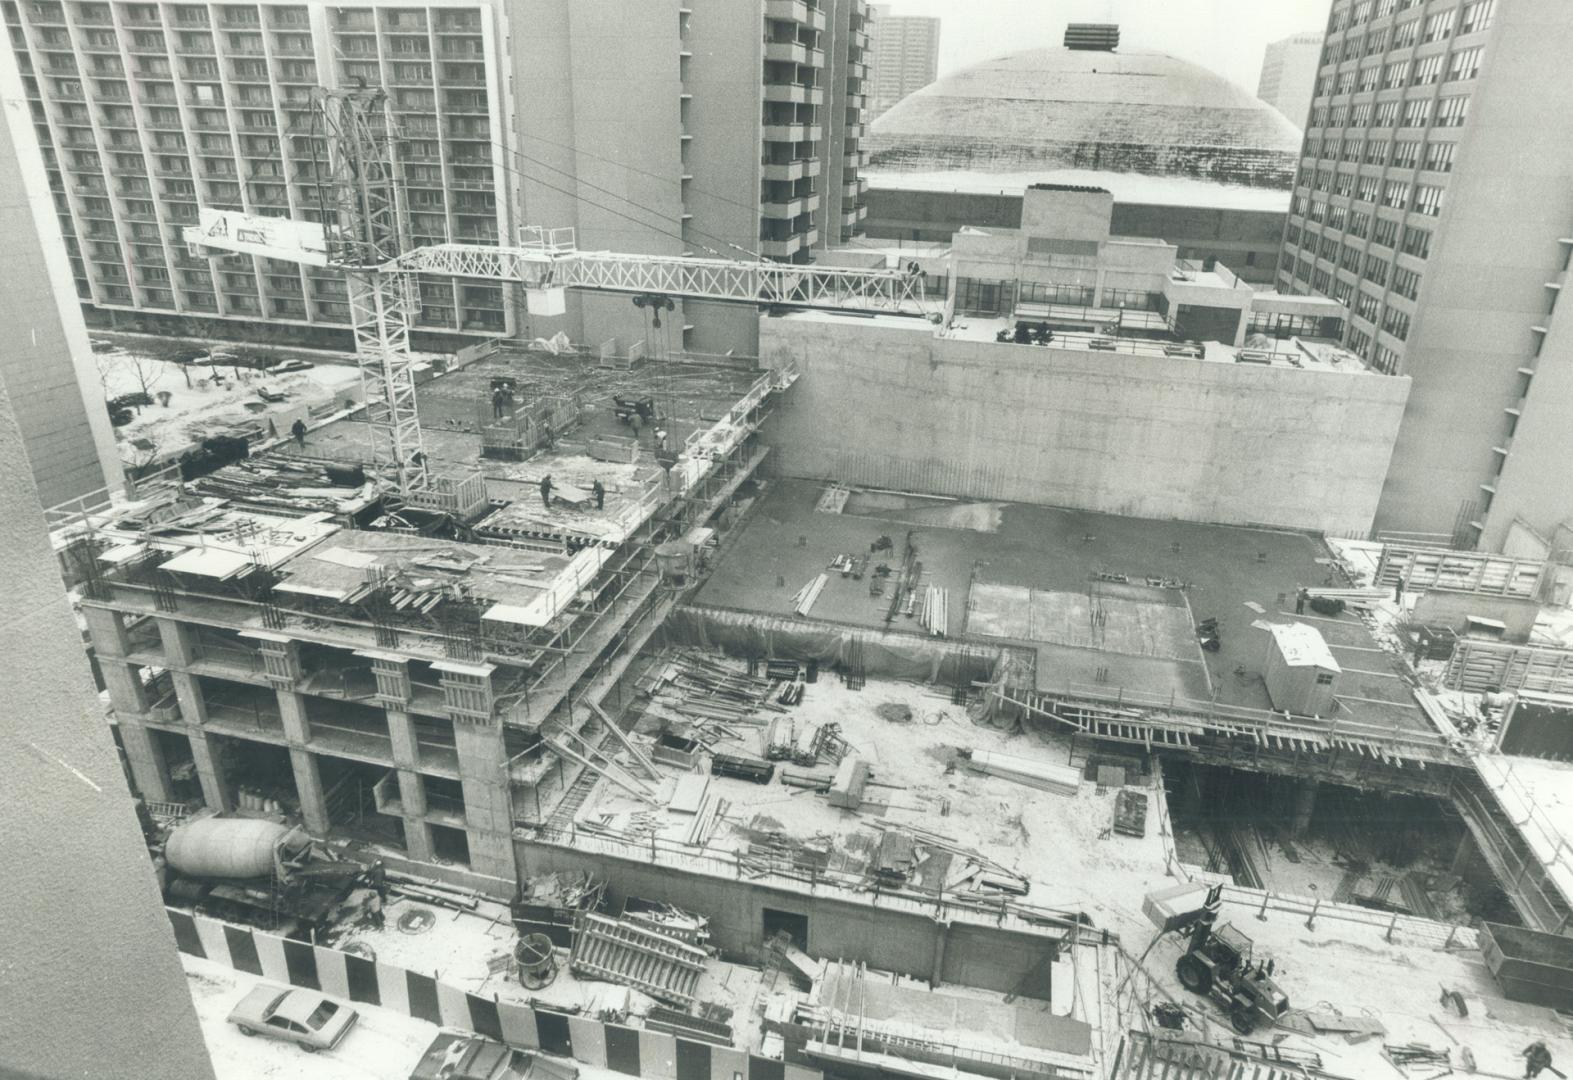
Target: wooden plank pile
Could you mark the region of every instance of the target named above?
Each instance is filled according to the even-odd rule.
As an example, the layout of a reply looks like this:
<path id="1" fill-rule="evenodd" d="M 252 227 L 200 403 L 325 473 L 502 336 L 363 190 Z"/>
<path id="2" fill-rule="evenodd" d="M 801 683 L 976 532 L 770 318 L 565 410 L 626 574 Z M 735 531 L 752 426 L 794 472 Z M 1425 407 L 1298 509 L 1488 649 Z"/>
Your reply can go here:
<path id="1" fill-rule="evenodd" d="M 769 721 L 752 715 L 761 711 L 781 712 L 770 700 L 778 685 L 773 681 L 737 672 L 703 653 L 684 651 L 673 655 L 659 668 L 641 680 L 641 688 L 650 694 L 652 702 L 671 712 L 696 720 L 720 721 L 724 723 L 764 723 Z"/>
<path id="2" fill-rule="evenodd" d="M 1055 794 L 1073 796 L 1078 792 L 1081 778 L 1080 771 L 1073 767 L 1057 765 L 1050 762 L 1001 753 L 958 748 L 959 757 L 964 766 L 976 772 L 1006 779 Z"/>
<path id="3" fill-rule="evenodd" d="M 1031 887 L 1026 877 L 941 833 L 910 824 L 897 824 L 874 819 L 870 824 L 883 832 L 897 831 L 909 836 L 915 845 L 915 861 L 922 862 L 925 856 L 937 851 L 949 853 L 952 857 L 951 868 L 944 885 L 945 894 L 985 896 L 996 900 L 1001 893 L 1018 896 L 1026 895 Z"/>
<path id="4" fill-rule="evenodd" d="M 948 623 L 948 603 L 947 590 L 941 586 L 929 585 L 925 591 L 918 622 L 930 636 L 945 636 Z"/>
<path id="5" fill-rule="evenodd" d="M 791 608 L 796 614 L 806 617 L 809 613 L 824 587 L 829 577 L 826 573 L 820 573 L 813 579 L 794 594 L 791 601 Z"/>

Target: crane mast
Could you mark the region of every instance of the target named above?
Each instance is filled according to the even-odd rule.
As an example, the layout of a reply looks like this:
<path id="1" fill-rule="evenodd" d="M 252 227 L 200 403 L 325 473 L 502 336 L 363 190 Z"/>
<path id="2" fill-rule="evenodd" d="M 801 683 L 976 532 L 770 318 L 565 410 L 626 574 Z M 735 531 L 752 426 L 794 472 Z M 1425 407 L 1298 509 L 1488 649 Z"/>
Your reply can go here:
<path id="1" fill-rule="evenodd" d="M 878 269 L 579 251 L 573 229 L 525 228 L 514 245 L 442 244 L 416 248 L 410 242 L 396 121 L 385 89 L 364 87 L 313 90 L 314 120 L 326 145 L 327 162 L 315 161 L 321 223 L 201 208 L 198 225 L 185 228 L 184 237 L 195 253 L 242 253 L 336 269 L 344 274 L 375 466 L 404 499 L 430 483 L 417 408 L 408 328 L 419 309 L 416 274 L 424 273 L 522 284 L 532 313 L 561 314 L 564 288 L 629 294 L 913 316 L 939 321 L 943 304 L 927 297 L 922 273 L 914 266 Z"/>
<path id="2" fill-rule="evenodd" d="M 375 462 L 390 473 L 402 497 L 427 486 L 427 468 L 416 404 L 413 364 L 409 348 L 409 324 L 419 308 L 412 277 L 393 264 L 410 249 L 402 170 L 394 145 L 398 133 L 387 95 L 382 89 L 319 89 L 315 93 L 328 147 L 328 183 L 318 183 L 324 218 L 327 265 L 343 270 Z"/>

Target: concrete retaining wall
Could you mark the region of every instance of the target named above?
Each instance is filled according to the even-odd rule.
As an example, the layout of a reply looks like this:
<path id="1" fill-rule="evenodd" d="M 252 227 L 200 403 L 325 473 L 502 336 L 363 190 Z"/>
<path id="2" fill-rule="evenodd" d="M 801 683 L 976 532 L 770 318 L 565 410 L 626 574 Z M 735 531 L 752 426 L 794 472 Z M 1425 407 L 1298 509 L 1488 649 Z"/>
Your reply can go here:
<path id="1" fill-rule="evenodd" d="M 387 1008 L 442 1026 L 478 1033 L 522 1049 L 534 1050 L 653 1080 L 823 1080 L 820 1071 L 715 1045 L 469 993 L 443 983 L 435 977 L 336 950 L 169 908 L 168 914 L 180 951 L 281 983 L 313 989 L 345 1000 Z"/>
<path id="2" fill-rule="evenodd" d="M 517 858 L 523 875 L 534 876 L 557 871 L 586 871 L 608 880 L 608 897 L 620 904 L 629 894 L 707 913 L 712 941 L 726 955 L 757 958 L 765 940 L 764 922 L 766 910 L 807 918 L 807 953 L 815 957 L 835 957 L 910 976 L 1052 1000 L 1049 971 L 1059 946 L 1059 938 L 993 927 L 948 922 L 931 915 L 765 886 L 748 880 L 733 880 L 662 865 L 559 846 L 519 841 Z"/>
<path id="3" fill-rule="evenodd" d="M 1408 378 L 1208 362 L 936 338 L 926 330 L 850 319 L 789 317 L 761 319 L 761 356 L 771 365 L 795 357 L 803 373 L 766 428 L 779 473 L 920 492 L 1071 507 L 1137 516 L 1238 524 L 1263 524 L 1345 535 L 1369 530 L 1408 391 Z"/>

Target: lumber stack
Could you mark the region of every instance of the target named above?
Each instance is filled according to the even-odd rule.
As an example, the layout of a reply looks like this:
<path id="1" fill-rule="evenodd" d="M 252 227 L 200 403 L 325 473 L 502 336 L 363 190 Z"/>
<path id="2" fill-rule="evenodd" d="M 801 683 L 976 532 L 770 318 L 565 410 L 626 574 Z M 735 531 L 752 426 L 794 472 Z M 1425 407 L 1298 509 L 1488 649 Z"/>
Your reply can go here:
<path id="1" fill-rule="evenodd" d="M 791 601 L 792 611 L 801 616 L 807 616 L 818 598 L 828 579 L 828 574 L 820 573 L 794 595 Z"/>
<path id="2" fill-rule="evenodd" d="M 948 623 L 948 603 L 947 590 L 942 587 L 931 585 L 926 588 L 919 618 L 919 623 L 930 636 L 945 636 Z"/>
<path id="3" fill-rule="evenodd" d="M 1081 772 L 1073 767 L 1057 765 L 1049 762 L 996 752 L 982 751 L 959 748 L 958 752 L 963 765 L 975 772 L 998 777 L 1056 794 L 1074 796 L 1080 788 Z"/>

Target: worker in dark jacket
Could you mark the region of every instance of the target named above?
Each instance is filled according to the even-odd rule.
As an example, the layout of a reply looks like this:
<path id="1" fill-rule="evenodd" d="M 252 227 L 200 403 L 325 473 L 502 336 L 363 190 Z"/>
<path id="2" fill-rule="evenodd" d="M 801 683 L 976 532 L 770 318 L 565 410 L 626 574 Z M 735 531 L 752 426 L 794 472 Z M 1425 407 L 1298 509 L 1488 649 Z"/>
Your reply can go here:
<path id="1" fill-rule="evenodd" d="M 1524 1049 L 1520 1054 L 1526 1058 L 1526 1069 L 1525 1076 L 1526 1080 L 1531 1080 L 1544 1070 L 1552 1067 L 1552 1057 L 1548 1048 L 1544 1042 L 1537 1040 Z"/>
<path id="2" fill-rule="evenodd" d="M 543 505 L 548 511 L 551 507 L 551 493 L 553 486 L 551 475 L 547 474 L 541 479 L 539 486 Z"/>
<path id="3" fill-rule="evenodd" d="M 597 511 L 604 509 L 604 501 L 606 492 L 603 483 L 597 478 L 592 485 L 592 492 L 594 496 Z"/>
<path id="4" fill-rule="evenodd" d="M 305 444 L 307 429 L 303 419 L 297 418 L 291 426 L 291 432 L 299 447 L 303 449 Z"/>

